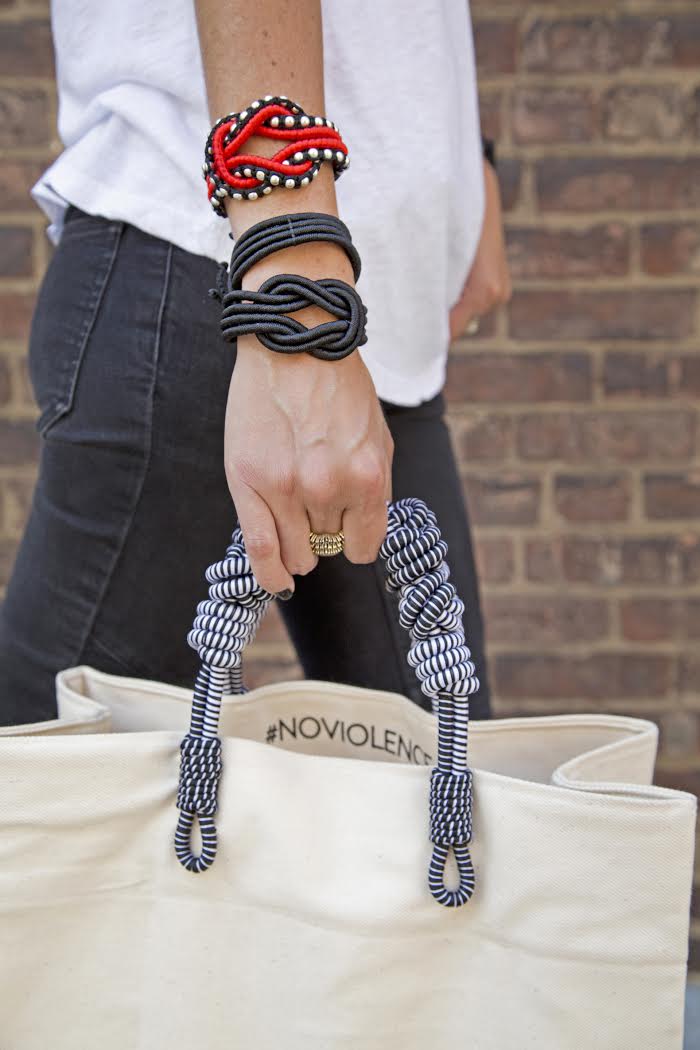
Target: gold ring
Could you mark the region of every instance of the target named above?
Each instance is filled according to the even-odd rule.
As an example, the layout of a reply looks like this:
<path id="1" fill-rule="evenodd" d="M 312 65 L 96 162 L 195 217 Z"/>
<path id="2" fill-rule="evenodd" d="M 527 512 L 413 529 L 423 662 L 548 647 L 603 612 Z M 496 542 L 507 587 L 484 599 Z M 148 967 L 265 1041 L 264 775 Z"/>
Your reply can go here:
<path id="1" fill-rule="evenodd" d="M 344 535 L 342 531 L 337 533 L 318 533 L 311 531 L 309 535 L 309 539 L 312 551 L 318 556 L 323 557 L 329 557 L 342 553 L 344 546 Z"/>
<path id="2" fill-rule="evenodd" d="M 470 336 L 474 336 L 479 333 L 480 323 L 480 317 L 474 317 L 469 323 L 466 329 L 466 334 Z"/>

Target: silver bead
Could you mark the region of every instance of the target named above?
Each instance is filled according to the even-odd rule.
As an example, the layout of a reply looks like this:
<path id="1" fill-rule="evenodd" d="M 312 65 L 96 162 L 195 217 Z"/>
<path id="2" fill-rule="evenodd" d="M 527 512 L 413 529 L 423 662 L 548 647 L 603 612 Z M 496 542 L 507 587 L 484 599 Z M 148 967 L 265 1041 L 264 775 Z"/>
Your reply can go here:
<path id="1" fill-rule="evenodd" d="M 257 101 L 257 100 L 252 103 L 251 108 L 255 109 L 259 108 L 260 104 L 260 101 Z"/>
<path id="2" fill-rule="evenodd" d="M 239 115 L 240 120 L 244 120 L 248 115 L 248 111 L 244 109 Z"/>
<path id="3" fill-rule="evenodd" d="M 350 160 L 349 155 L 346 155 L 343 163 L 345 168 L 348 168 L 350 164 Z"/>
<path id="4" fill-rule="evenodd" d="M 290 127 L 294 126 L 295 121 L 293 116 L 287 116 L 285 119 L 285 126 Z"/>
<path id="5" fill-rule="evenodd" d="M 264 97 L 264 101 L 268 102 L 272 100 L 273 96 L 271 95 L 267 95 Z"/>
<path id="6" fill-rule="evenodd" d="M 233 192 L 232 196 L 234 200 L 241 200 L 243 196 L 240 192 Z"/>
<path id="7" fill-rule="evenodd" d="M 340 163 L 344 162 L 343 161 L 345 156 L 341 151 L 337 151 L 336 154 L 336 160 Z"/>
<path id="8" fill-rule="evenodd" d="M 305 116 L 302 116 L 300 120 L 300 124 L 303 126 L 307 126 L 310 124 L 310 120 L 308 116 L 304 115 Z"/>
<path id="9" fill-rule="evenodd" d="M 279 116 L 275 116 L 270 119 L 270 125 L 274 127 L 278 127 L 279 125 Z"/>
<path id="10" fill-rule="evenodd" d="M 309 157 L 315 160 L 318 156 L 318 149 L 314 147 L 313 147 L 308 150 Z"/>
<path id="11" fill-rule="evenodd" d="M 324 152 L 324 158 L 328 160 L 332 159 L 333 154 L 331 149 L 324 149 L 323 154 Z"/>
<path id="12" fill-rule="evenodd" d="M 305 186 L 309 184 L 310 180 L 308 176 L 306 176 L 302 178 L 301 183 L 302 186 Z"/>
<path id="13" fill-rule="evenodd" d="M 256 171 L 256 178 L 261 182 L 265 180 L 265 172 L 261 170 L 257 170 L 259 171 Z"/>
<path id="14" fill-rule="evenodd" d="M 280 179 L 278 175 L 277 174 L 273 174 L 270 178 L 270 182 L 272 186 L 276 186 L 279 185 Z"/>
<path id="15" fill-rule="evenodd" d="M 272 187 L 268 185 L 264 187 L 262 191 L 264 195 L 266 195 L 272 192 Z"/>
<path id="16" fill-rule="evenodd" d="M 304 160 L 302 152 L 296 152 L 293 158 L 296 162 L 300 162 Z"/>
<path id="17" fill-rule="evenodd" d="M 294 188 L 295 186 L 295 180 L 291 178 L 287 179 L 286 179 L 284 184 L 286 188 Z"/>
<path id="18" fill-rule="evenodd" d="M 227 194 L 227 189 L 224 187 L 219 187 L 215 192 L 217 197 L 222 198 L 223 198 L 228 195 Z"/>
<path id="19" fill-rule="evenodd" d="M 323 118 L 317 116 L 317 117 L 314 118 L 314 122 L 316 126 L 320 126 L 324 124 Z"/>
<path id="20" fill-rule="evenodd" d="M 254 200 L 258 198 L 258 193 L 254 191 L 250 192 L 249 191 L 248 198 L 250 200 Z"/>
<path id="21" fill-rule="evenodd" d="M 244 168 L 243 173 L 246 177 L 251 177 L 252 175 L 252 170 L 249 168 Z"/>

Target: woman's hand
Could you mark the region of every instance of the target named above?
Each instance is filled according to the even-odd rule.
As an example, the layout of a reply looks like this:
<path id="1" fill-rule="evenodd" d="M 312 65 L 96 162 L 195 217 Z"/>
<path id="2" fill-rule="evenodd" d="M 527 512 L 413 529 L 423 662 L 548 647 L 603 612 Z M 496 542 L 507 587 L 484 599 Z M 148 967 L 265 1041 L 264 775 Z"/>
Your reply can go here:
<path id="1" fill-rule="evenodd" d="M 450 312 L 450 338 L 454 339 L 466 331 L 470 323 L 482 317 L 494 308 L 510 300 L 511 284 L 505 247 L 500 194 L 497 176 L 491 164 L 484 159 L 485 209 L 481 236 L 473 264 L 459 300 L 455 303 Z"/>
<path id="2" fill-rule="evenodd" d="M 306 353 L 285 356 L 265 349 L 253 335 L 238 339 L 237 358 L 229 390 L 225 432 L 225 469 L 254 574 L 261 586 L 274 594 L 294 587 L 293 575 L 308 573 L 318 562 L 309 544 L 309 532 L 345 532 L 345 556 L 357 563 L 374 561 L 387 528 L 387 502 L 391 497 L 391 465 L 394 446 L 369 373 L 357 350 L 338 362 L 319 360 Z M 258 287 L 272 272 L 302 273 L 313 279 L 334 276 L 352 284 L 352 272 L 343 253 L 334 246 L 316 244 L 288 249 L 265 260 L 246 274 L 246 287 Z M 309 326 L 332 318 L 314 306 L 293 315 Z"/>

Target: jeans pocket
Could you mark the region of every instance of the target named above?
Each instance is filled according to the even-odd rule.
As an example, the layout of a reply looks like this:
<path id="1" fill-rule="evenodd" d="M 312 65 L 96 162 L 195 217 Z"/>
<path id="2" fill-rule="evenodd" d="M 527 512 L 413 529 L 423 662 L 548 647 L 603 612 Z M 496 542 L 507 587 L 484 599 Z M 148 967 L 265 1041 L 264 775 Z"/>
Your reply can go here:
<path id="1" fill-rule="evenodd" d="M 109 279 L 116 256 L 124 224 L 75 212 L 75 217 L 67 223 L 42 283 L 33 316 L 29 346 L 29 367 L 31 380 L 40 413 L 36 426 L 40 434 L 46 437 L 57 422 L 71 412 L 81 366 Z"/>

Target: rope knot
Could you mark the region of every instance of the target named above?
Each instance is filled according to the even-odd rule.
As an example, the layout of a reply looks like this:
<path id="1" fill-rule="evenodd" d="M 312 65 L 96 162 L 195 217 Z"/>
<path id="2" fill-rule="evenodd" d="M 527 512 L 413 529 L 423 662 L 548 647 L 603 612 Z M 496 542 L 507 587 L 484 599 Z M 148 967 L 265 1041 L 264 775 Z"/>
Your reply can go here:
<path id="1" fill-rule="evenodd" d="M 221 748 L 221 740 L 217 737 L 209 738 L 195 737 L 188 733 L 181 742 L 181 762 L 177 801 L 178 808 L 191 814 L 202 816 L 213 816 L 217 809 L 217 795 L 219 781 L 222 769 Z"/>
<path id="2" fill-rule="evenodd" d="M 472 832 L 471 806 L 472 802 L 472 773 L 468 770 L 462 773 L 446 773 L 435 767 L 432 772 L 430 790 L 430 838 L 434 844 L 444 846 L 464 845 L 471 840 Z"/>

